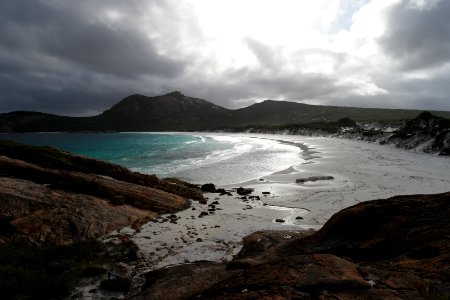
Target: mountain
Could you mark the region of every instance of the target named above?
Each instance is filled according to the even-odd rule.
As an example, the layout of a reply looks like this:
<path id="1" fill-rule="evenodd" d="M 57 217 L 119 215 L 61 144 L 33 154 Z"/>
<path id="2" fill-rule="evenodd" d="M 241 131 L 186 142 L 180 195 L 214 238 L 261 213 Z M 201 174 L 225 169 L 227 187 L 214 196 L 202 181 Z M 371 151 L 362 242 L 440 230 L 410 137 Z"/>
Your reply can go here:
<path id="1" fill-rule="evenodd" d="M 365 108 L 311 105 L 293 102 L 268 100 L 244 108 L 233 110 L 222 107 L 201 99 L 186 96 L 176 91 L 165 95 L 151 97 L 135 94 L 125 98 L 115 105 L 101 114 L 93 117 L 66 117 L 34 112 L 15 112 L 0 114 L 0 132 L 79 131 L 197 131 L 212 130 L 250 126 L 276 126 L 292 124 L 304 124 L 314 122 L 322 122 L 335 121 L 347 117 L 359 122 L 371 122 L 375 121 L 394 122 L 405 119 L 412 119 L 422 111 L 414 110 Z M 433 111 L 433 115 L 450 118 L 450 112 L 438 111 Z"/>
<path id="2" fill-rule="evenodd" d="M 124 99 L 110 109 L 97 117 L 99 122 L 105 127 L 100 126 L 98 129 L 124 131 L 184 131 L 212 129 L 224 126 L 230 118 L 232 111 L 203 100 L 186 96 L 176 91 L 165 95 L 154 97 L 148 97 L 140 95 L 132 95 Z"/>

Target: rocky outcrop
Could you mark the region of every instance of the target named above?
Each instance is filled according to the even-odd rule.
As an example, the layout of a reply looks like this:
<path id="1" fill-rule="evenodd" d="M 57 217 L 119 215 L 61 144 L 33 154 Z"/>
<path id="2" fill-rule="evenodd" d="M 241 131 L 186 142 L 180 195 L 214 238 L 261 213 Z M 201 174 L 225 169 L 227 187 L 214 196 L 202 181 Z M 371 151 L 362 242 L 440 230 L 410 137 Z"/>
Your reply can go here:
<path id="1" fill-rule="evenodd" d="M 136 228 L 159 213 L 175 212 L 189 207 L 189 199 L 195 198 L 205 200 L 198 187 L 179 180 L 159 180 L 156 176 L 136 173 L 119 166 L 63 152 L 53 148 L 28 146 L 9 142 L 0 142 L 0 244 L 18 240 L 37 245 L 59 245 L 101 237 L 125 226 L 132 226 Z M 191 198 L 179 196 L 188 194 Z"/>
<path id="2" fill-rule="evenodd" d="M 387 142 L 395 145 L 400 148 L 413 149 L 419 148 L 425 152 L 437 153 L 445 156 L 450 146 L 450 119 L 447 119 L 435 116 L 428 112 L 423 112 L 415 118 L 408 121 L 392 135 L 388 138 Z"/>
<path id="3" fill-rule="evenodd" d="M 145 186 L 168 192 L 188 199 L 200 200 L 204 199 L 203 195 L 199 187 L 177 179 L 162 180 L 153 175 L 144 174 L 131 171 L 124 167 L 110 163 L 86 157 L 65 152 L 52 147 L 43 147 L 19 144 L 11 141 L 0 141 L 0 155 L 28 162 L 46 169 L 55 169 L 65 171 L 72 171 L 81 173 L 103 175 L 122 181 L 136 184 L 141 186 Z"/>
<path id="4" fill-rule="evenodd" d="M 172 282 L 183 269 L 182 288 L 176 289 L 171 298 L 176 299 L 195 298 L 210 299 L 423 299 L 444 297 L 450 290 L 450 270 L 447 265 L 450 258 L 450 193 L 433 195 L 400 196 L 382 200 L 364 202 L 343 210 L 335 215 L 316 233 L 307 232 L 302 234 L 290 232 L 259 232 L 245 238 L 242 250 L 232 261 L 227 264 L 201 262 L 153 271 L 146 274 L 147 282 L 139 299 L 163 299 L 162 289 L 167 282 Z M 207 277 L 214 273 L 214 280 L 207 281 Z"/>
<path id="5" fill-rule="evenodd" d="M 0 230 L 0 244 L 17 241 L 25 241 L 35 245 L 62 245 L 78 241 L 98 238 L 126 226 L 137 228 L 151 218 L 157 215 L 157 213 L 140 209 L 127 205 L 112 205 L 102 198 L 75 193 L 69 193 L 62 190 L 54 190 L 39 184 L 20 179 L 0 177 L 0 217 L 1 221 Z"/>
<path id="6" fill-rule="evenodd" d="M 450 156 L 450 119 L 436 116 L 428 112 L 423 112 L 414 118 L 387 122 L 361 122 L 358 124 L 350 118 L 343 118 L 335 122 L 326 121 L 301 124 L 295 124 L 275 126 L 251 126 L 228 129 L 224 131 L 271 134 L 286 134 L 321 137 L 335 137 L 379 143 L 380 144 L 389 144 L 399 148 L 428 153 L 435 153 L 444 156 Z"/>
<path id="7" fill-rule="evenodd" d="M 187 200 L 179 196 L 156 189 L 103 176 L 69 171 L 50 169 L 45 169 L 36 165 L 2 156 L 0 156 L 0 175 L 7 176 L 13 176 L 19 178 L 27 179 L 35 182 L 49 185 L 55 189 L 58 189 L 96 196 L 118 202 L 129 204 L 136 207 L 165 213 L 170 212 L 174 212 L 188 207 Z"/>

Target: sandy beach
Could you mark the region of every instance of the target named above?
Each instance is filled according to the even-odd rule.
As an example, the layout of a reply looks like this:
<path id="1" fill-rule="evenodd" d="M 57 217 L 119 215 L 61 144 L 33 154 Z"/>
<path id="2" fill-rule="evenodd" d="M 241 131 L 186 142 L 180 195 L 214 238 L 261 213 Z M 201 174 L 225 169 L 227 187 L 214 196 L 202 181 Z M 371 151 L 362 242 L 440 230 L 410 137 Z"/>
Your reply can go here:
<path id="1" fill-rule="evenodd" d="M 355 141 L 340 139 L 279 135 L 252 135 L 244 136 L 262 139 L 269 139 L 291 144 L 302 149 L 302 163 L 276 173 L 236 185 L 216 186 L 232 192 L 232 196 L 215 194 L 205 194 L 208 199 L 208 205 L 203 205 L 193 201 L 191 208 L 173 215 L 164 215 L 145 225 L 137 232 L 127 227 L 115 234 L 128 235 L 139 246 L 141 259 L 131 275 L 139 277 L 142 272 L 164 266 L 201 260 L 227 261 L 240 250 L 242 237 L 259 230 L 286 230 L 285 238 L 290 239 L 289 231 L 317 230 L 335 213 L 344 208 L 363 201 L 386 198 L 396 195 L 439 193 L 450 191 L 450 160 L 447 158 L 415 153 L 384 146 Z M 255 190 L 246 200 L 233 189 L 241 186 Z M 320 180 L 309 181 L 315 177 Z"/>

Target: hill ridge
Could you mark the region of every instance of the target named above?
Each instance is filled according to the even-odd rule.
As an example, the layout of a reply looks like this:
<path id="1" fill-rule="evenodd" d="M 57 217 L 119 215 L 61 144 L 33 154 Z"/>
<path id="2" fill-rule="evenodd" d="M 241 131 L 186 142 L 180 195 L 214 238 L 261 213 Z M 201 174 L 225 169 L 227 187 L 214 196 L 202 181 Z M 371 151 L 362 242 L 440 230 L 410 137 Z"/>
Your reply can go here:
<path id="1" fill-rule="evenodd" d="M 367 108 L 317 105 L 288 101 L 281 101 L 269 99 L 243 108 L 235 109 L 228 109 L 203 99 L 187 96 L 178 91 L 174 91 L 163 95 L 149 96 L 134 94 L 127 96 L 99 115 L 90 117 L 66 117 L 37 112 L 12 112 L 0 114 L 0 132 L 75 131 L 199 131 L 248 126 L 277 126 L 291 124 L 303 124 L 313 122 L 322 122 L 335 121 L 347 117 L 358 122 L 372 122 L 376 121 L 393 122 L 415 118 L 422 110 Z M 450 112 L 442 111 L 429 111 L 435 115 L 450 118 Z"/>

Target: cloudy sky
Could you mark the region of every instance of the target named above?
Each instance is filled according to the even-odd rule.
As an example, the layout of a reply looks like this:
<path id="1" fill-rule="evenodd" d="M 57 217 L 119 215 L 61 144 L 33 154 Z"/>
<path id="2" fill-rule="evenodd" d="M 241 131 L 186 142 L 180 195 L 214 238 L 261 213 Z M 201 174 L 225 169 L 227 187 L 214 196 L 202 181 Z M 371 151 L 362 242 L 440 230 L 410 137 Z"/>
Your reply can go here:
<path id="1" fill-rule="evenodd" d="M 183 0 L 76 0 L 14 0 L 0 2 L 0 112 L 19 110 L 34 110 L 67 115 L 92 115 L 100 113 L 128 95 L 136 93 L 152 96 L 178 90 L 187 95 L 204 99 L 228 108 L 238 108 L 267 99 L 296 101 L 313 104 L 376 107 L 450 110 L 450 0 Z"/>

